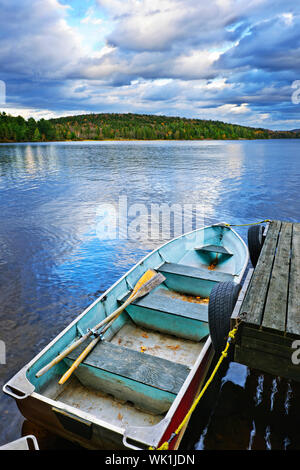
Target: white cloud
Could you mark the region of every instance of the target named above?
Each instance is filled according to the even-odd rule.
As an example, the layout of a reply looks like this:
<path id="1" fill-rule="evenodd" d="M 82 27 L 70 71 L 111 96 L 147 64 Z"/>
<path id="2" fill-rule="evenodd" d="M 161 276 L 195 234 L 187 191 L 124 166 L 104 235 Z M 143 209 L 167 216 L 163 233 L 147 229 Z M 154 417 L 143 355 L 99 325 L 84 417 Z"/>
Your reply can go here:
<path id="1" fill-rule="evenodd" d="M 265 120 L 270 118 L 270 113 L 260 113 L 259 115 L 259 119 L 261 120 Z"/>
<path id="2" fill-rule="evenodd" d="M 211 52 L 208 50 L 201 50 L 197 49 L 189 52 L 184 55 L 180 55 L 174 59 L 173 63 L 173 67 L 171 70 L 171 75 L 181 77 L 185 76 L 187 78 L 197 78 L 206 77 L 210 75 L 215 75 L 215 72 L 212 67 L 215 61 L 219 58 L 220 54 L 217 52 Z"/>
<path id="3" fill-rule="evenodd" d="M 280 15 L 283 19 L 287 25 L 291 25 L 293 23 L 294 15 L 291 13 L 282 13 L 284 14 Z"/>
<path id="4" fill-rule="evenodd" d="M 224 113 L 225 115 L 232 114 L 243 114 L 248 113 L 251 111 L 248 106 L 248 103 L 242 103 L 241 105 L 233 104 L 227 104 L 220 106 L 215 110 L 218 111 L 223 115 Z"/>
<path id="5" fill-rule="evenodd" d="M 78 60 L 82 52 L 80 38 L 66 21 L 67 7 L 62 5 L 56 0 L 25 0 L 21 3 L 13 0 L 5 3 L 1 7 L 0 26 L 2 35 L 0 53 L 1 72 L 6 75 L 16 77 L 25 77 L 38 78 L 43 80 L 47 78 L 65 78 L 72 64 Z"/>
<path id="6" fill-rule="evenodd" d="M 41 118 L 48 119 L 62 117 L 64 116 L 78 114 L 83 114 L 85 111 L 81 109 L 73 110 L 54 111 L 49 109 L 40 109 L 31 107 L 25 108 L 27 107 L 5 106 L 1 106 L 1 112 L 5 112 L 10 115 L 16 116 L 20 115 L 26 119 L 32 117 L 36 120 L 43 119 Z"/>
<path id="7" fill-rule="evenodd" d="M 215 0 L 207 3 L 190 0 L 144 0 L 140 2 L 111 0 L 99 0 L 99 4 L 107 9 L 115 26 L 113 32 L 109 35 L 108 40 L 120 48 L 138 51 L 162 51 L 170 49 L 177 43 L 211 43 L 217 44 L 228 36 L 223 26 L 234 20 L 236 14 L 231 5 L 220 7 Z M 213 29 L 214 34 L 210 35 Z"/>
<path id="8" fill-rule="evenodd" d="M 93 7 L 90 7 L 86 13 L 86 16 L 81 19 L 80 21 L 82 24 L 86 24 L 99 25 L 103 23 L 103 19 L 96 16 L 96 15 L 95 11 Z"/>

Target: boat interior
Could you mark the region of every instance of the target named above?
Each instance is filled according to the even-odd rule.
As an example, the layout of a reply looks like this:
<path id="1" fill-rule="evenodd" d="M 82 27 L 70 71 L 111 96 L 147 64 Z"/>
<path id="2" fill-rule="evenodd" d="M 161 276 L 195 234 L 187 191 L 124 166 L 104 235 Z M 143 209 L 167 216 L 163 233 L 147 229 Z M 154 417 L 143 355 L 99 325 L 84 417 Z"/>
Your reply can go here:
<path id="1" fill-rule="evenodd" d="M 208 321 L 208 303 L 211 289 L 217 282 L 232 280 L 242 270 L 246 254 L 242 254 L 243 246 L 236 233 L 224 226 L 216 226 L 194 232 L 193 238 L 181 237 L 170 242 L 152 253 L 130 271 L 64 331 L 27 371 L 27 377 L 34 386 L 37 393 L 79 409 L 120 428 L 124 428 L 128 425 L 141 426 L 157 424 L 167 412 L 190 374 L 209 334 Z M 122 304 L 127 298 L 135 284 L 145 271 L 151 267 L 165 276 L 165 281 L 147 295 L 130 304 L 114 322 L 97 345 L 64 385 L 58 385 L 58 381 L 90 341 L 85 342 L 40 378 L 35 377 L 36 372 L 70 344 Z"/>

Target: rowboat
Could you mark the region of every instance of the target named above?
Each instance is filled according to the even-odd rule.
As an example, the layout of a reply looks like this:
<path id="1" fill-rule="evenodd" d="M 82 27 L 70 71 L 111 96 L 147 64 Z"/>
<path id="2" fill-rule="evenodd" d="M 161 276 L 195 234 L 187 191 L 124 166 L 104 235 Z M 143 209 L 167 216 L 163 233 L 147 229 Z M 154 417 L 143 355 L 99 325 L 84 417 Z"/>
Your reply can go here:
<path id="1" fill-rule="evenodd" d="M 158 446 L 170 437 L 188 411 L 206 376 L 214 354 L 214 349 L 209 330 L 208 313 L 210 293 L 217 284 L 227 282 L 239 285 L 248 262 L 248 248 L 237 233 L 226 224 L 220 223 L 198 229 L 171 240 L 149 254 L 130 270 L 95 301 L 10 380 L 3 386 L 3 391 L 14 398 L 23 416 L 30 421 L 88 449 L 145 449 Z M 98 343 L 64 384 L 60 385 L 59 380 L 88 343 L 84 343 L 41 376 L 37 377 L 38 371 L 55 358 L 66 348 L 126 301 L 137 281 L 149 268 L 164 275 L 164 282 L 146 295 L 129 304 L 105 333 Z M 171 443 L 170 448 L 177 448 L 177 436 Z"/>

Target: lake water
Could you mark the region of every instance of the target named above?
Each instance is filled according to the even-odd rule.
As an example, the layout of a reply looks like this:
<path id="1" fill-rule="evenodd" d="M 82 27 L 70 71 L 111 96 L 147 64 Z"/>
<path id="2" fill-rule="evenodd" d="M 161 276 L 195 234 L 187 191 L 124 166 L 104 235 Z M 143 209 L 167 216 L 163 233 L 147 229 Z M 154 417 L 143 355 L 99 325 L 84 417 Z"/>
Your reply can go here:
<path id="1" fill-rule="evenodd" d="M 147 214 L 143 214 L 143 223 L 132 225 L 131 236 L 126 238 L 124 218 L 117 239 L 103 239 L 103 206 L 119 208 L 120 197 L 133 212 L 139 207 L 151 210 L 151 204 L 175 204 L 175 212 L 197 206 L 197 210 L 187 215 L 187 224 L 209 224 L 223 221 L 233 224 L 242 224 L 268 219 L 300 221 L 300 142 L 296 140 L 261 141 L 141 142 L 101 142 L 0 145 L 0 340 L 6 344 L 6 364 L 0 364 L 0 387 L 36 354 L 88 305 L 149 251 L 162 244 L 167 235 L 148 238 Z M 183 442 L 184 449 L 232 449 L 300 448 L 295 416 L 299 413 L 299 387 L 285 380 L 264 375 L 232 362 L 224 378 L 213 386 L 195 413 Z M 20 437 L 23 420 L 12 398 L 0 394 L 0 445 Z M 247 227 L 236 229 L 246 241 Z"/>

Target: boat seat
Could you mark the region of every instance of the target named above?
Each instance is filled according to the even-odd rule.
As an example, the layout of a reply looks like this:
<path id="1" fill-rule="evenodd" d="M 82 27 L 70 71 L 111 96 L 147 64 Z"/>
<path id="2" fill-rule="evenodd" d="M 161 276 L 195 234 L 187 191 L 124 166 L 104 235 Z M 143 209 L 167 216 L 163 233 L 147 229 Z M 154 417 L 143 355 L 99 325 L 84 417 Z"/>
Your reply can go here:
<path id="1" fill-rule="evenodd" d="M 126 311 L 134 323 L 140 326 L 159 331 L 179 337 L 196 341 L 199 341 L 208 335 L 208 304 L 195 303 L 175 297 L 176 293 L 164 288 L 158 288 L 145 296 L 136 300 L 126 307 Z M 127 299 L 128 295 L 118 301 L 122 303 Z"/>
<path id="2" fill-rule="evenodd" d="M 233 253 L 229 252 L 224 246 L 212 245 L 202 245 L 204 246 L 194 248 L 194 250 L 198 252 L 211 253 L 221 254 L 226 255 L 230 257 L 233 256 Z"/>
<path id="3" fill-rule="evenodd" d="M 210 270 L 203 268 L 186 265 L 175 263 L 170 263 L 166 262 L 157 270 L 165 274 L 172 274 L 191 278 L 207 280 L 215 282 L 224 282 L 229 281 L 233 279 L 233 275 L 229 273 L 222 272 L 214 270 Z"/>
<path id="4" fill-rule="evenodd" d="M 200 321 L 208 322 L 208 309 L 207 304 L 196 303 L 182 300 L 179 298 L 173 298 L 171 292 L 165 289 L 160 288 L 133 302 L 132 305 L 136 305 L 147 309 L 160 311 L 166 313 Z M 118 302 L 122 303 L 125 302 L 128 296 L 128 294 Z"/>
<path id="5" fill-rule="evenodd" d="M 165 262 L 158 270 L 164 275 L 166 279 L 164 283 L 168 288 L 179 292 L 196 296 L 209 297 L 211 291 L 215 284 L 221 282 L 232 281 L 234 277 L 232 274 L 222 271 L 220 271 L 218 266 L 214 269 L 207 269 L 210 267 L 203 264 L 201 267 L 182 264 Z"/>
<path id="6" fill-rule="evenodd" d="M 127 348 L 113 344 L 104 340 L 97 345 L 74 372 L 80 382 L 84 385 L 111 394 L 120 400 L 128 400 L 141 407 L 148 410 L 161 413 L 167 410 L 180 390 L 190 371 L 188 366 Z M 88 340 L 64 359 L 69 367 L 87 345 Z"/>

